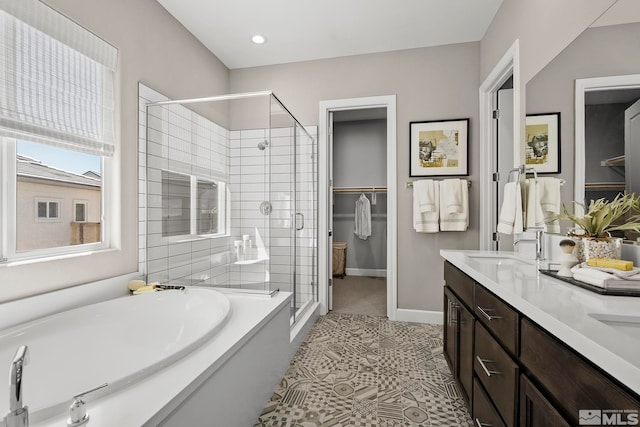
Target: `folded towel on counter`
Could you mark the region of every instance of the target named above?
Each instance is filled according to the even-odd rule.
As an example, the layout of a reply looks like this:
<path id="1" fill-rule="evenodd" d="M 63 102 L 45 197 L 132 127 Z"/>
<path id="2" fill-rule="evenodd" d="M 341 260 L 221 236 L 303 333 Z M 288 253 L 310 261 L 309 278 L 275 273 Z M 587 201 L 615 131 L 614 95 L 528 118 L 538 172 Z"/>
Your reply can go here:
<path id="1" fill-rule="evenodd" d="M 605 287 L 605 282 L 613 276 L 607 273 L 589 269 L 583 269 L 581 268 L 573 273 L 573 278 L 576 280 L 597 286 L 601 287 Z"/>
<path id="2" fill-rule="evenodd" d="M 439 191 L 440 187 L 438 181 L 431 181 L 432 185 L 427 184 L 423 185 L 418 183 L 422 181 L 415 181 L 413 187 L 413 227 L 416 232 L 421 232 L 432 233 L 439 232 L 439 214 L 440 216 Z M 435 205 L 432 211 L 429 205 L 431 202 Z"/>
<path id="3" fill-rule="evenodd" d="M 362 193 L 356 202 L 355 207 L 355 217 L 354 232 L 358 238 L 365 240 L 371 236 L 371 207 L 370 202 L 367 197 Z"/>
<path id="4" fill-rule="evenodd" d="M 418 208 L 421 213 L 435 212 L 437 210 L 439 194 L 438 189 L 439 183 L 433 180 L 419 180 L 413 182 L 414 194 L 417 198 Z"/>
<path id="5" fill-rule="evenodd" d="M 546 230 L 544 214 L 541 207 L 540 198 L 539 186 L 536 179 L 526 179 L 526 228 L 536 228 Z"/>
<path id="6" fill-rule="evenodd" d="M 640 289 L 640 278 L 632 278 L 634 275 L 623 278 L 594 267 L 583 267 L 581 263 L 571 268 L 573 279 L 586 283 L 600 287 L 610 289 Z M 620 273 L 624 273 L 621 270 Z"/>
<path id="7" fill-rule="evenodd" d="M 468 187 L 467 180 L 463 179 L 452 179 L 448 180 L 443 180 L 440 184 L 440 231 L 464 231 L 468 228 L 469 222 Z"/>
<path id="8" fill-rule="evenodd" d="M 504 188 L 503 201 L 498 222 L 497 231 L 503 234 L 518 234 L 523 232 L 523 219 L 521 195 L 521 191 L 519 182 L 508 182 Z"/>
<path id="9" fill-rule="evenodd" d="M 561 183 L 561 179 L 549 177 L 540 177 L 538 180 L 538 190 L 541 208 L 544 214 L 546 225 L 547 223 L 547 231 L 553 233 L 560 233 L 560 225 L 558 220 L 552 221 L 551 218 L 556 215 L 560 214 L 561 208 L 561 195 L 560 191 Z"/>
<path id="10" fill-rule="evenodd" d="M 640 268 L 634 267 L 630 270 L 626 271 L 614 268 L 601 267 L 589 266 L 587 262 L 583 262 L 574 267 L 577 271 L 579 268 L 586 269 L 590 269 L 604 272 L 614 276 L 614 278 L 622 280 L 635 280 L 640 281 Z"/>

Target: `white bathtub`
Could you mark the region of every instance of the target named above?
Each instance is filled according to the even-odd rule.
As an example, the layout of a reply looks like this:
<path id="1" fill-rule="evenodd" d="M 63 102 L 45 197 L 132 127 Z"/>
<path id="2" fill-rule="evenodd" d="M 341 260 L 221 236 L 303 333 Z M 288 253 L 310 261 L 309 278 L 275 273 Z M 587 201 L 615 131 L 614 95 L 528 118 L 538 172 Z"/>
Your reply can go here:
<path id="1" fill-rule="evenodd" d="M 21 344 L 29 347 L 30 359 L 23 376 L 23 403 L 29 406 L 30 418 L 34 422 L 64 411 L 72 401 L 72 396 L 104 383 L 109 385 L 87 400 L 109 393 L 163 368 L 192 351 L 215 334 L 230 314 L 230 302 L 224 295 L 212 289 L 192 287 L 185 291 L 171 290 L 124 297 L 78 308 L 0 331 L 0 383 L 8 383 L 1 373 L 7 372 L 16 350 Z M 8 387 L 0 387 L 0 413 L 9 408 Z"/>

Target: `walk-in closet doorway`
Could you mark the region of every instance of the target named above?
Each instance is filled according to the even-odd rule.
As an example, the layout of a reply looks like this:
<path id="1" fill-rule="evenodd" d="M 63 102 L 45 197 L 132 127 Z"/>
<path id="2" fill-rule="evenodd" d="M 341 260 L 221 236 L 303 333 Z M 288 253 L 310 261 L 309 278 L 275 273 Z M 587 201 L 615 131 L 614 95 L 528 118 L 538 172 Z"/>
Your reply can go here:
<path id="1" fill-rule="evenodd" d="M 320 200 L 326 200 L 325 207 L 321 205 L 319 214 L 321 223 L 319 248 L 321 272 L 326 269 L 319 284 L 320 300 L 323 312 L 330 310 L 347 313 L 386 316 L 394 320 L 396 311 L 397 289 L 396 257 L 397 249 L 396 232 L 396 183 L 395 96 L 320 102 L 320 146 L 327 150 L 320 150 L 319 168 L 320 172 Z"/>
<path id="2" fill-rule="evenodd" d="M 386 316 L 387 185 L 386 180 L 386 108 L 379 107 L 332 112 L 333 127 L 331 168 L 332 174 L 332 221 L 333 225 L 332 266 L 332 310 L 338 312 L 379 316 Z"/>

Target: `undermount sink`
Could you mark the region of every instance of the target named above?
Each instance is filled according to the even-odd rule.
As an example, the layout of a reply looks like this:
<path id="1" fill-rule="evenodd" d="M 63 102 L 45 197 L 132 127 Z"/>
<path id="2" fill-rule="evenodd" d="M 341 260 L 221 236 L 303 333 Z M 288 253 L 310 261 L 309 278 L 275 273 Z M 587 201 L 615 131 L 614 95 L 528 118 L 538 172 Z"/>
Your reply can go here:
<path id="1" fill-rule="evenodd" d="M 469 254 L 466 256 L 470 259 L 484 264 L 499 265 L 531 264 L 531 261 L 526 260 L 518 258 L 512 255 L 507 254 L 503 254 L 497 253 L 493 254 L 487 253 L 489 254 Z"/>
<path id="2" fill-rule="evenodd" d="M 640 316 L 594 313 L 587 314 L 594 319 L 606 325 L 615 329 L 633 339 L 640 341 Z"/>

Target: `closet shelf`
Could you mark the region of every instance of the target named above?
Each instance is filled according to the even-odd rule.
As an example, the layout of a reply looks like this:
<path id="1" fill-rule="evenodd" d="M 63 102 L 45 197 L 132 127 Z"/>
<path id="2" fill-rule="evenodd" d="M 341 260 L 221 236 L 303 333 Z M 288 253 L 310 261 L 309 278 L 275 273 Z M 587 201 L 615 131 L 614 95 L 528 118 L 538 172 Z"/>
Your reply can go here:
<path id="1" fill-rule="evenodd" d="M 603 160 L 600 162 L 601 166 L 614 167 L 624 167 L 625 165 L 625 154 L 618 156 Z"/>
<path id="2" fill-rule="evenodd" d="M 387 187 L 383 186 L 377 187 L 334 187 L 333 190 L 334 193 L 360 193 L 367 192 L 365 193 L 378 192 L 387 192 Z"/>
<path id="3" fill-rule="evenodd" d="M 596 189 L 605 190 L 625 190 L 625 182 L 620 183 L 614 182 L 594 182 L 592 183 L 585 183 L 585 189 L 590 190 Z"/>

